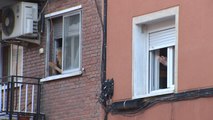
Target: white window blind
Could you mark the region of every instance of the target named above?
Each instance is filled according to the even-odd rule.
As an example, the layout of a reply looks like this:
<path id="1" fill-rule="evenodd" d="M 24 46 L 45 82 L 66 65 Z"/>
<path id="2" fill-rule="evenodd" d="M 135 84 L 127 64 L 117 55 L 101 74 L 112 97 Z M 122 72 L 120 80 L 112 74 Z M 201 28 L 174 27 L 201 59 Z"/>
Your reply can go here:
<path id="1" fill-rule="evenodd" d="M 176 37 L 175 34 L 176 36 L 175 32 L 175 28 L 174 27 L 172 28 L 166 29 L 159 31 L 149 33 L 149 50 L 155 50 L 161 48 L 169 47 L 170 46 L 174 46 L 175 44 Z"/>
<path id="2" fill-rule="evenodd" d="M 55 39 L 63 38 L 62 37 L 62 17 L 57 18 L 53 19 L 52 23 L 53 25 L 54 40 Z"/>

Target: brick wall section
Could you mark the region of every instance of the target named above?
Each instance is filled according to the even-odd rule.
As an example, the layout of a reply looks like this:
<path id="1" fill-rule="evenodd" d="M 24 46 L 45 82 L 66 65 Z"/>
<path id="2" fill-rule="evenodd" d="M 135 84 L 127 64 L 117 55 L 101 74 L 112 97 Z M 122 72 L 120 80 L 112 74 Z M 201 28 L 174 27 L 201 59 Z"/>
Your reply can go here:
<path id="1" fill-rule="evenodd" d="M 62 79 L 57 80 L 43 83 L 42 88 L 42 112 L 44 112 L 46 116 L 46 120 L 103 120 L 102 116 L 101 107 L 98 102 L 98 94 L 100 93 L 101 77 L 101 56 L 102 34 L 102 29 L 100 19 L 98 15 L 94 0 L 51 0 L 47 8 L 47 13 L 53 12 L 71 7 L 82 4 L 82 65 L 85 69 L 84 73 L 79 76 Z M 25 69 L 24 71 L 26 75 L 35 76 L 44 76 L 44 64 L 45 62 L 44 55 L 38 55 L 38 47 L 32 47 L 25 50 L 25 56 L 27 56 L 25 62 Z M 101 0 L 97 0 L 98 2 L 99 8 L 101 8 Z M 45 35 L 42 44 L 43 46 L 45 43 Z"/>
<path id="2" fill-rule="evenodd" d="M 23 66 L 24 66 L 23 69 L 23 75 L 25 76 L 36 77 L 43 78 L 44 77 L 45 63 L 45 58 L 44 54 L 39 55 L 39 50 L 40 48 L 44 48 L 44 41 L 42 41 L 41 45 L 33 45 L 31 44 L 26 47 L 24 47 L 24 51 Z"/>

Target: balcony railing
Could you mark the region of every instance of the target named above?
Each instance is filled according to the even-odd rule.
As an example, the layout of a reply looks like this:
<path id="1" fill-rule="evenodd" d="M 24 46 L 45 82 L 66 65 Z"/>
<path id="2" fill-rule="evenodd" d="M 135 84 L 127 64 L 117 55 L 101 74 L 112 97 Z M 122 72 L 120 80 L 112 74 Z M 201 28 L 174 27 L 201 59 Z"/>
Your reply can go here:
<path id="1" fill-rule="evenodd" d="M 40 113 L 40 107 L 41 89 L 40 78 L 29 77 L 17 76 L 7 76 L 9 77 L 5 77 L 1 78 L 1 83 L 0 90 L 1 88 L 0 97 L 0 110 L 2 114 L 0 115 L 4 115 L 8 116 L 9 120 L 16 119 L 14 116 L 18 118 L 17 119 L 24 116 L 30 119 L 30 118 L 34 120 L 40 120 L 44 119 L 44 115 Z"/>

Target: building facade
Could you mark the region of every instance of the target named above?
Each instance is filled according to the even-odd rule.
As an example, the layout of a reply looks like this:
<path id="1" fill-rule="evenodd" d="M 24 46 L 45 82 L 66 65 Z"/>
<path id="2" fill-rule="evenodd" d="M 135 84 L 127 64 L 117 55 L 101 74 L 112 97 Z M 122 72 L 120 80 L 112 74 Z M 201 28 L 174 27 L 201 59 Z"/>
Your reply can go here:
<path id="1" fill-rule="evenodd" d="M 0 119 L 30 119 L 30 116 L 36 119 L 41 119 L 52 120 L 153 120 L 186 120 L 190 119 L 197 120 L 211 120 L 212 100 L 213 102 L 212 74 L 211 53 L 213 50 L 211 37 L 212 33 L 211 28 L 213 26 L 212 5 L 212 0 L 196 0 L 192 1 L 180 0 L 151 0 L 147 1 L 143 0 L 33 0 L 25 0 L 21 1 L 15 0 L 8 1 L 0 1 L 1 29 L 2 34 L 0 58 L 1 91 L 0 106 L 1 110 Z M 24 20 L 18 20 L 22 15 L 17 14 L 23 10 Z M 38 30 L 38 36 L 32 38 L 34 30 Z M 25 11 L 16 6 L 18 5 L 27 6 Z M 30 2 L 38 4 L 26 4 L 20 2 Z M 16 34 L 23 34 L 24 36 L 16 36 Z M 31 32 L 29 41 L 28 32 Z M 32 80 L 38 80 L 34 83 Z"/>
<path id="2" fill-rule="evenodd" d="M 47 33 L 46 37 L 44 37 L 44 41 L 47 40 L 46 47 L 46 66 L 46 70 L 45 72 L 46 76 L 43 80 L 42 95 L 42 107 L 47 119 L 52 120 L 62 119 L 67 120 L 78 120 L 82 119 L 95 120 L 101 120 L 101 105 L 97 102 L 100 89 L 101 81 L 101 61 L 102 31 L 102 0 L 93 1 L 89 0 L 65 0 L 63 1 L 55 0 L 49 2 L 46 8 L 45 16 Z M 59 61 L 64 61 L 59 63 L 62 70 L 62 74 L 58 71 L 53 70 L 53 67 L 48 67 L 47 63 L 48 64 L 51 62 L 55 63 L 58 56 L 58 50 L 61 50 L 62 55 Z"/>
<path id="3" fill-rule="evenodd" d="M 98 99 L 101 87 L 101 68 L 102 50 L 103 28 L 103 0 L 48 0 L 46 1 L 40 0 L 38 1 L 24 1 L 25 2 L 34 2 L 38 4 L 38 13 L 40 41 L 38 42 L 21 42 L 15 38 L 13 41 L 7 42 L 10 40 L 2 40 L 1 49 L 1 71 L 2 77 L 14 75 L 15 76 L 24 76 L 41 78 L 40 81 L 41 86 L 40 101 L 40 112 L 45 115 L 45 120 L 99 120 L 103 118 L 101 105 L 99 104 Z M 8 110 L 6 107 L 7 101 L 14 100 L 15 103 L 13 112 L 15 113 L 17 108 L 19 108 L 19 112 L 24 112 L 24 114 L 32 108 L 33 113 L 32 103 L 34 102 L 33 98 L 34 94 L 26 96 L 27 92 L 21 95 L 15 92 L 15 96 L 9 100 L 5 98 L 9 95 L 6 94 L 7 88 L 6 89 L 2 83 L 2 88 L 6 90 L 2 93 L 3 110 Z M 7 1 L 1 2 L 1 17 L 4 18 L 4 9 L 23 1 Z M 37 90 L 33 87 L 25 87 L 23 84 L 23 87 L 19 87 L 14 91 L 28 91 L 28 94 Z M 5 32 L 4 27 L 4 22 L 6 27 L 10 26 L 10 20 L 9 25 L 5 24 L 7 20 L 3 20 L 1 31 Z M 20 109 L 16 104 L 19 100 L 20 97 Z M 21 104 L 28 99 L 29 102 L 25 102 L 25 106 Z M 25 78 L 21 81 L 27 81 Z M 33 14 L 33 9 L 31 13 L 27 14 Z"/>
<path id="4" fill-rule="evenodd" d="M 118 1 L 108 0 L 107 45 L 107 78 L 113 78 L 115 83 L 114 88 L 114 95 L 111 100 L 112 105 L 108 119 L 113 120 L 185 120 L 191 119 L 196 120 L 212 120 L 211 113 L 213 99 L 212 98 L 212 65 L 211 59 L 212 61 L 211 51 L 213 51 L 213 47 L 211 46 L 212 32 L 211 28 L 213 25 L 211 12 L 213 12 L 213 10 L 210 6 L 213 2 L 209 0 L 197 0 L 193 1 L 177 0 L 172 1 L 168 0 L 161 1 L 157 0 L 151 0 L 147 1 L 143 0 L 116 0 Z"/>

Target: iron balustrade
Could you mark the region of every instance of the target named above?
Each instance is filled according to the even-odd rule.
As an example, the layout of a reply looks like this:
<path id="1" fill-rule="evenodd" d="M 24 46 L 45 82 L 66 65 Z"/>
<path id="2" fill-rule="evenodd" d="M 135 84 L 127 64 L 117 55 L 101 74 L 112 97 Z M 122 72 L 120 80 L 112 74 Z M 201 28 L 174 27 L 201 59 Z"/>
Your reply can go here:
<path id="1" fill-rule="evenodd" d="M 12 120 L 16 115 L 19 120 L 20 115 L 21 116 L 27 116 L 32 118 L 35 120 L 39 120 L 44 119 L 44 114 L 41 114 L 40 111 L 41 88 L 40 79 L 40 78 L 31 77 L 15 76 L 9 76 L 1 78 L 1 84 L 0 89 L 1 87 L 0 98 L 0 107 L 1 113 L 5 113 L 9 118 L 9 120 Z"/>

